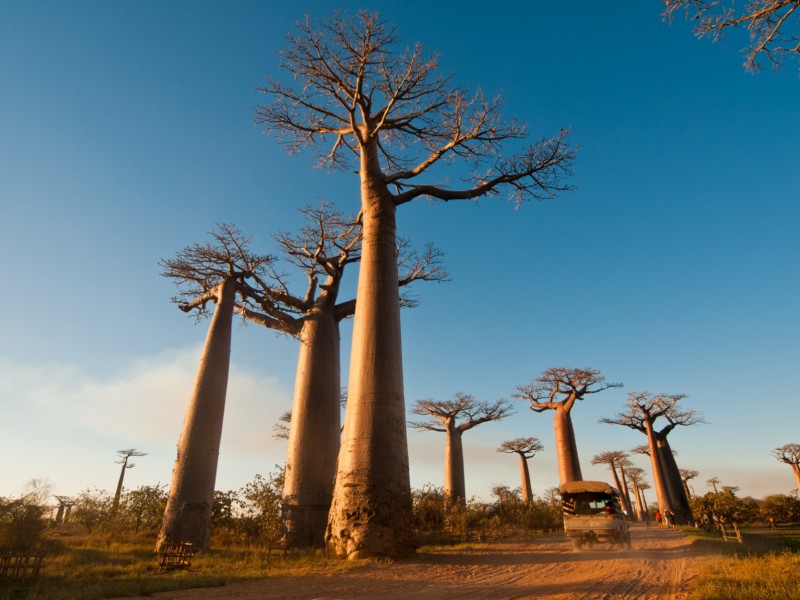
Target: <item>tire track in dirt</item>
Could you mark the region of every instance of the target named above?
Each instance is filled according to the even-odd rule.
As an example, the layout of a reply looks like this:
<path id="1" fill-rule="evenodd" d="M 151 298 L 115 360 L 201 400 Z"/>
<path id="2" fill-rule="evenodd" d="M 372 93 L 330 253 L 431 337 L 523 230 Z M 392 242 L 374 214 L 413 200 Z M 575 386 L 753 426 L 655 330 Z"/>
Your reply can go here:
<path id="1" fill-rule="evenodd" d="M 562 534 L 541 537 L 527 543 L 511 544 L 489 544 L 466 550 L 444 550 L 422 554 L 414 559 L 381 566 L 370 566 L 330 575 L 289 578 L 273 578 L 251 582 L 230 584 L 220 588 L 209 588 L 160 593 L 149 597 L 158 600 L 259 600 L 266 598 L 277 600 L 333 600 L 357 598 L 404 600 L 465 599 L 498 600 L 534 598 L 541 600 L 683 600 L 688 597 L 688 583 L 694 577 L 703 558 L 684 536 L 674 531 L 632 528 L 633 549 L 624 551 L 602 551 L 573 552 L 566 536 Z"/>

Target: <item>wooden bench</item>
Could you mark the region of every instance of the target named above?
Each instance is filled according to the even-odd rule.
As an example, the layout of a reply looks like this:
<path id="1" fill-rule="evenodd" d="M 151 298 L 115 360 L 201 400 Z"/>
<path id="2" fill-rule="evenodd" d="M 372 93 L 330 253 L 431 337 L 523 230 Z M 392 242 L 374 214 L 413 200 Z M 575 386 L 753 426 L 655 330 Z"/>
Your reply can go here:
<path id="1" fill-rule="evenodd" d="M 0 558 L 0 579 L 21 580 L 34 580 L 39 577 L 40 571 L 43 566 L 43 556 L 39 555 L 2 555 Z"/>
<path id="2" fill-rule="evenodd" d="M 164 571 L 171 571 L 184 569 L 188 570 L 191 564 L 191 560 L 194 555 L 193 544 L 186 542 L 180 543 L 166 544 L 162 547 L 161 554 L 161 562 L 159 572 Z"/>

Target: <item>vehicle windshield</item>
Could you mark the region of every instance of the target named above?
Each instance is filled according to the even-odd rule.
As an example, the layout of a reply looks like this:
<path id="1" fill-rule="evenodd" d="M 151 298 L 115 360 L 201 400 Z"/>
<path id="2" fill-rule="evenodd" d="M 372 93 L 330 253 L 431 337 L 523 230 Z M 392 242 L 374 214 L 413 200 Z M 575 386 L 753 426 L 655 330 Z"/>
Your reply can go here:
<path id="1" fill-rule="evenodd" d="M 587 515 L 592 515 L 605 512 L 608 506 L 613 510 L 614 506 L 612 498 L 605 494 L 586 494 L 584 495 L 565 497 L 563 501 L 564 512 L 568 514 Z"/>

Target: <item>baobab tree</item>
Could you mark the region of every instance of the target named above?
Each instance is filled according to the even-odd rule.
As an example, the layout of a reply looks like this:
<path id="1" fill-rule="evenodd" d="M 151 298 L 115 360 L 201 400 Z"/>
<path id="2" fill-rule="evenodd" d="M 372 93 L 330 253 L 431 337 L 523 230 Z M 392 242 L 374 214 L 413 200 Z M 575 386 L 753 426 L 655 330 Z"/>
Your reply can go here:
<path id="1" fill-rule="evenodd" d="M 646 512 L 646 509 L 641 489 L 645 483 L 644 478 L 644 470 L 638 467 L 632 466 L 628 466 L 625 470 L 625 474 L 630 482 L 633 489 L 634 496 L 636 500 L 636 513 L 639 520 L 643 519 Z"/>
<path id="2" fill-rule="evenodd" d="M 633 511 L 629 503 L 629 498 L 627 490 L 627 485 L 624 481 L 624 475 L 621 482 L 618 470 L 621 467 L 623 462 L 627 460 L 628 456 L 624 451 L 607 451 L 599 453 L 592 458 L 591 465 L 607 465 L 611 471 L 616 487 L 619 492 L 622 503 L 622 507 L 626 514 L 632 515 Z"/>
<path id="3" fill-rule="evenodd" d="M 534 412 L 554 411 L 554 430 L 559 469 L 560 485 L 582 479 L 582 475 L 571 417 L 571 411 L 577 401 L 582 400 L 588 395 L 597 393 L 610 388 L 620 388 L 623 384 L 606 382 L 599 370 L 562 367 L 554 367 L 546 370 L 542 375 L 526 385 L 517 386 L 514 397 L 520 400 L 527 401 Z"/>
<path id="4" fill-rule="evenodd" d="M 173 299 L 185 313 L 195 311 L 199 318 L 213 312 L 194 386 L 180 436 L 163 524 L 158 537 L 157 549 L 166 543 L 189 541 L 199 550 L 206 550 L 209 546 L 211 514 L 225 404 L 230 359 L 231 333 L 236 293 L 241 292 L 247 278 L 262 276 L 274 259 L 270 256 L 249 253 L 247 241 L 233 225 L 221 224 L 211 234 L 214 244 L 195 244 L 180 251 L 175 258 L 162 261 L 163 275 L 176 281 L 181 290 Z"/>
<path id="5" fill-rule="evenodd" d="M 500 101 L 456 87 L 449 78 L 438 74 L 438 58 L 426 56 L 421 46 L 402 47 L 396 28 L 363 10 L 353 17 L 337 15 L 314 24 L 307 19 L 298 24 L 281 55 L 283 68 L 295 79 L 293 84 L 270 78 L 261 90 L 271 101 L 257 108 L 257 122 L 278 135 L 291 153 L 307 147 L 317 152 L 320 166 L 347 169 L 358 166 L 363 239 L 350 363 L 349 399 L 326 541 L 338 555 L 356 559 L 371 556 L 407 556 L 417 551 L 413 522 L 405 417 L 397 263 L 396 208 L 415 199 L 469 200 L 508 189 L 516 200 L 551 198 L 571 187 L 563 181 L 570 175 L 575 151 L 566 144 L 566 132 L 538 142 L 511 156 L 501 155 L 502 143 L 523 138 L 526 130 L 514 120 L 503 120 Z M 471 162 L 473 177 L 462 186 L 432 183 L 444 181 L 437 167 L 455 160 Z"/>
<path id="6" fill-rule="evenodd" d="M 751 43 L 744 48 L 746 59 L 744 65 L 748 71 L 758 71 L 762 67 L 757 60 L 762 56 L 776 68 L 788 55 L 796 58 L 800 52 L 800 0 L 756 0 L 740 3 L 737 11 L 734 0 L 664 0 L 666 7 L 662 15 L 671 20 L 676 11 L 684 10 L 687 16 L 698 23 L 694 30 L 698 37 L 709 36 L 716 40 L 729 29 L 744 27 L 748 30 Z"/>
<path id="7" fill-rule="evenodd" d="M 719 492 L 717 486 L 720 483 L 720 479 L 717 477 L 713 477 L 706 480 L 706 484 L 713 488 L 715 494 Z"/>
<path id="8" fill-rule="evenodd" d="M 483 423 L 501 420 L 512 413 L 510 404 L 504 398 L 493 402 L 476 400 L 472 395 L 458 392 L 452 400 L 440 401 L 429 399 L 418 400 L 412 409 L 413 414 L 430 418 L 428 420 L 412 422 L 410 426 L 420 430 L 446 433 L 444 493 L 447 507 L 456 503 L 463 504 L 466 498 L 463 445 L 462 440 L 463 433 Z"/>
<path id="9" fill-rule="evenodd" d="M 136 465 L 129 462 L 129 458 L 136 457 L 146 456 L 147 454 L 132 448 L 130 449 L 117 450 L 117 454 L 120 456 L 121 460 L 115 462 L 122 465 L 114 498 L 112 504 L 112 510 L 117 510 L 119 506 L 123 485 L 124 478 L 126 470 L 134 467 Z"/>
<path id="10" fill-rule="evenodd" d="M 532 437 L 525 438 L 517 438 L 510 440 L 504 441 L 496 451 L 501 452 L 519 455 L 522 485 L 521 486 L 523 502 L 528 503 L 533 500 L 530 472 L 527 461 L 544 448 L 543 444 L 536 438 Z"/>
<path id="11" fill-rule="evenodd" d="M 684 493 L 673 451 L 668 443 L 667 436 L 677 425 L 692 425 L 703 421 L 700 415 L 694 411 L 679 411 L 676 406 L 686 395 L 667 395 L 661 394 L 653 396 L 646 392 L 630 392 L 625 410 L 612 419 L 605 418 L 600 421 L 609 424 L 623 425 L 644 433 L 648 438 L 648 449 L 653 470 L 653 476 L 659 507 L 662 512 L 673 510 L 678 520 L 684 522 L 691 522 L 691 511 L 688 500 Z M 658 418 L 664 418 L 669 422 L 659 431 L 654 425 Z"/>
<path id="12" fill-rule="evenodd" d="M 681 469 L 679 471 L 681 479 L 683 483 L 684 490 L 688 499 L 691 500 L 692 496 L 690 492 L 690 488 L 688 482 L 692 479 L 696 478 L 699 474 L 699 472 L 695 470 Z"/>
<path id="13" fill-rule="evenodd" d="M 791 466 L 794 474 L 799 494 L 800 492 L 800 444 L 786 444 L 771 451 L 772 453 L 779 461 Z"/>
<path id="14" fill-rule="evenodd" d="M 288 427 L 288 445 L 282 506 L 286 540 L 291 547 L 323 547 L 340 442 L 340 403 L 342 398 L 340 380 L 340 322 L 354 314 L 357 304 L 355 299 L 339 300 L 340 287 L 347 267 L 361 259 L 361 228 L 355 219 L 344 218 L 333 206 L 301 208 L 307 223 L 297 234 L 283 232 L 274 237 L 288 263 L 305 276 L 307 284 L 301 295 L 292 293 L 284 275 L 273 270 L 269 279 L 254 277 L 243 302 L 236 307 L 248 320 L 296 338 L 300 343 L 290 423 Z M 444 281 L 448 275 L 442 264 L 443 254 L 431 244 L 420 253 L 402 238 L 398 247 L 399 281 L 394 285 L 402 289 L 401 305 L 414 306 L 416 301 L 407 294 L 407 286 L 414 281 Z"/>

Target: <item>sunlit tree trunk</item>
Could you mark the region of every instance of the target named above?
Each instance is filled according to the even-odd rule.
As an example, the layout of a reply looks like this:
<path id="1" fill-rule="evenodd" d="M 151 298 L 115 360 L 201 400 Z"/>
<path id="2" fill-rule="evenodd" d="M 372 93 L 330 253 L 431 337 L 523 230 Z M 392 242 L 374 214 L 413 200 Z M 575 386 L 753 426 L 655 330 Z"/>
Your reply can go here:
<path id="1" fill-rule="evenodd" d="M 446 430 L 445 467 L 444 490 L 448 506 L 455 503 L 464 504 L 466 497 L 462 431 L 457 428 L 454 419 L 445 424 Z"/>
<path id="2" fill-rule="evenodd" d="M 219 284 L 217 292 L 217 304 L 210 326 L 179 442 L 163 524 L 158 538 L 157 547 L 170 542 L 191 542 L 197 550 L 207 550 L 209 545 L 212 504 L 223 422 L 230 357 L 232 320 L 236 282 L 230 277 Z"/>
<path id="3" fill-rule="evenodd" d="M 520 465 L 522 485 L 522 501 L 529 504 L 533 499 L 531 480 L 527 459 L 523 453 L 518 453 L 520 458 Z"/>
<path id="4" fill-rule="evenodd" d="M 608 466 L 610 466 L 615 484 L 615 486 L 619 492 L 623 510 L 628 514 L 633 514 L 627 497 L 627 486 L 622 484 L 616 468 L 613 463 Z"/>
<path id="5" fill-rule="evenodd" d="M 650 452 L 649 452 L 651 460 L 653 479 L 653 483 L 656 493 L 658 508 L 663 513 L 671 507 L 670 500 L 667 489 L 658 445 L 652 425 L 649 420 L 645 419 L 646 431 Z"/>
<path id="6" fill-rule="evenodd" d="M 792 467 L 793 472 L 795 477 L 797 486 L 798 487 L 798 491 L 800 494 L 800 465 L 797 464 L 793 464 Z"/>
<path id="7" fill-rule="evenodd" d="M 573 481 L 582 480 L 582 476 L 577 449 L 573 427 L 569 411 L 560 406 L 554 411 L 554 430 L 557 456 L 559 465 L 560 485 Z"/>
<path id="8" fill-rule="evenodd" d="M 621 492 L 623 496 L 627 515 L 632 519 L 639 517 L 634 511 L 634 507 L 632 506 L 631 499 L 630 491 L 629 490 L 624 467 L 620 467 L 620 472 L 621 478 L 622 488 Z"/>
<path id="9" fill-rule="evenodd" d="M 330 508 L 340 439 L 340 343 L 338 322 L 334 317 L 330 306 L 306 318 L 299 336 L 301 343 L 295 383 L 283 497 L 284 522 L 288 544 L 294 547 L 322 547 Z"/>
<path id="10" fill-rule="evenodd" d="M 413 525 L 405 415 L 396 240 L 396 206 L 382 179 L 375 141 L 371 141 L 361 152 L 361 186 L 363 237 L 352 345 L 346 417 L 326 538 L 328 544 L 337 555 L 354 559 L 370 556 L 402 557 L 414 554 L 417 544 Z"/>

